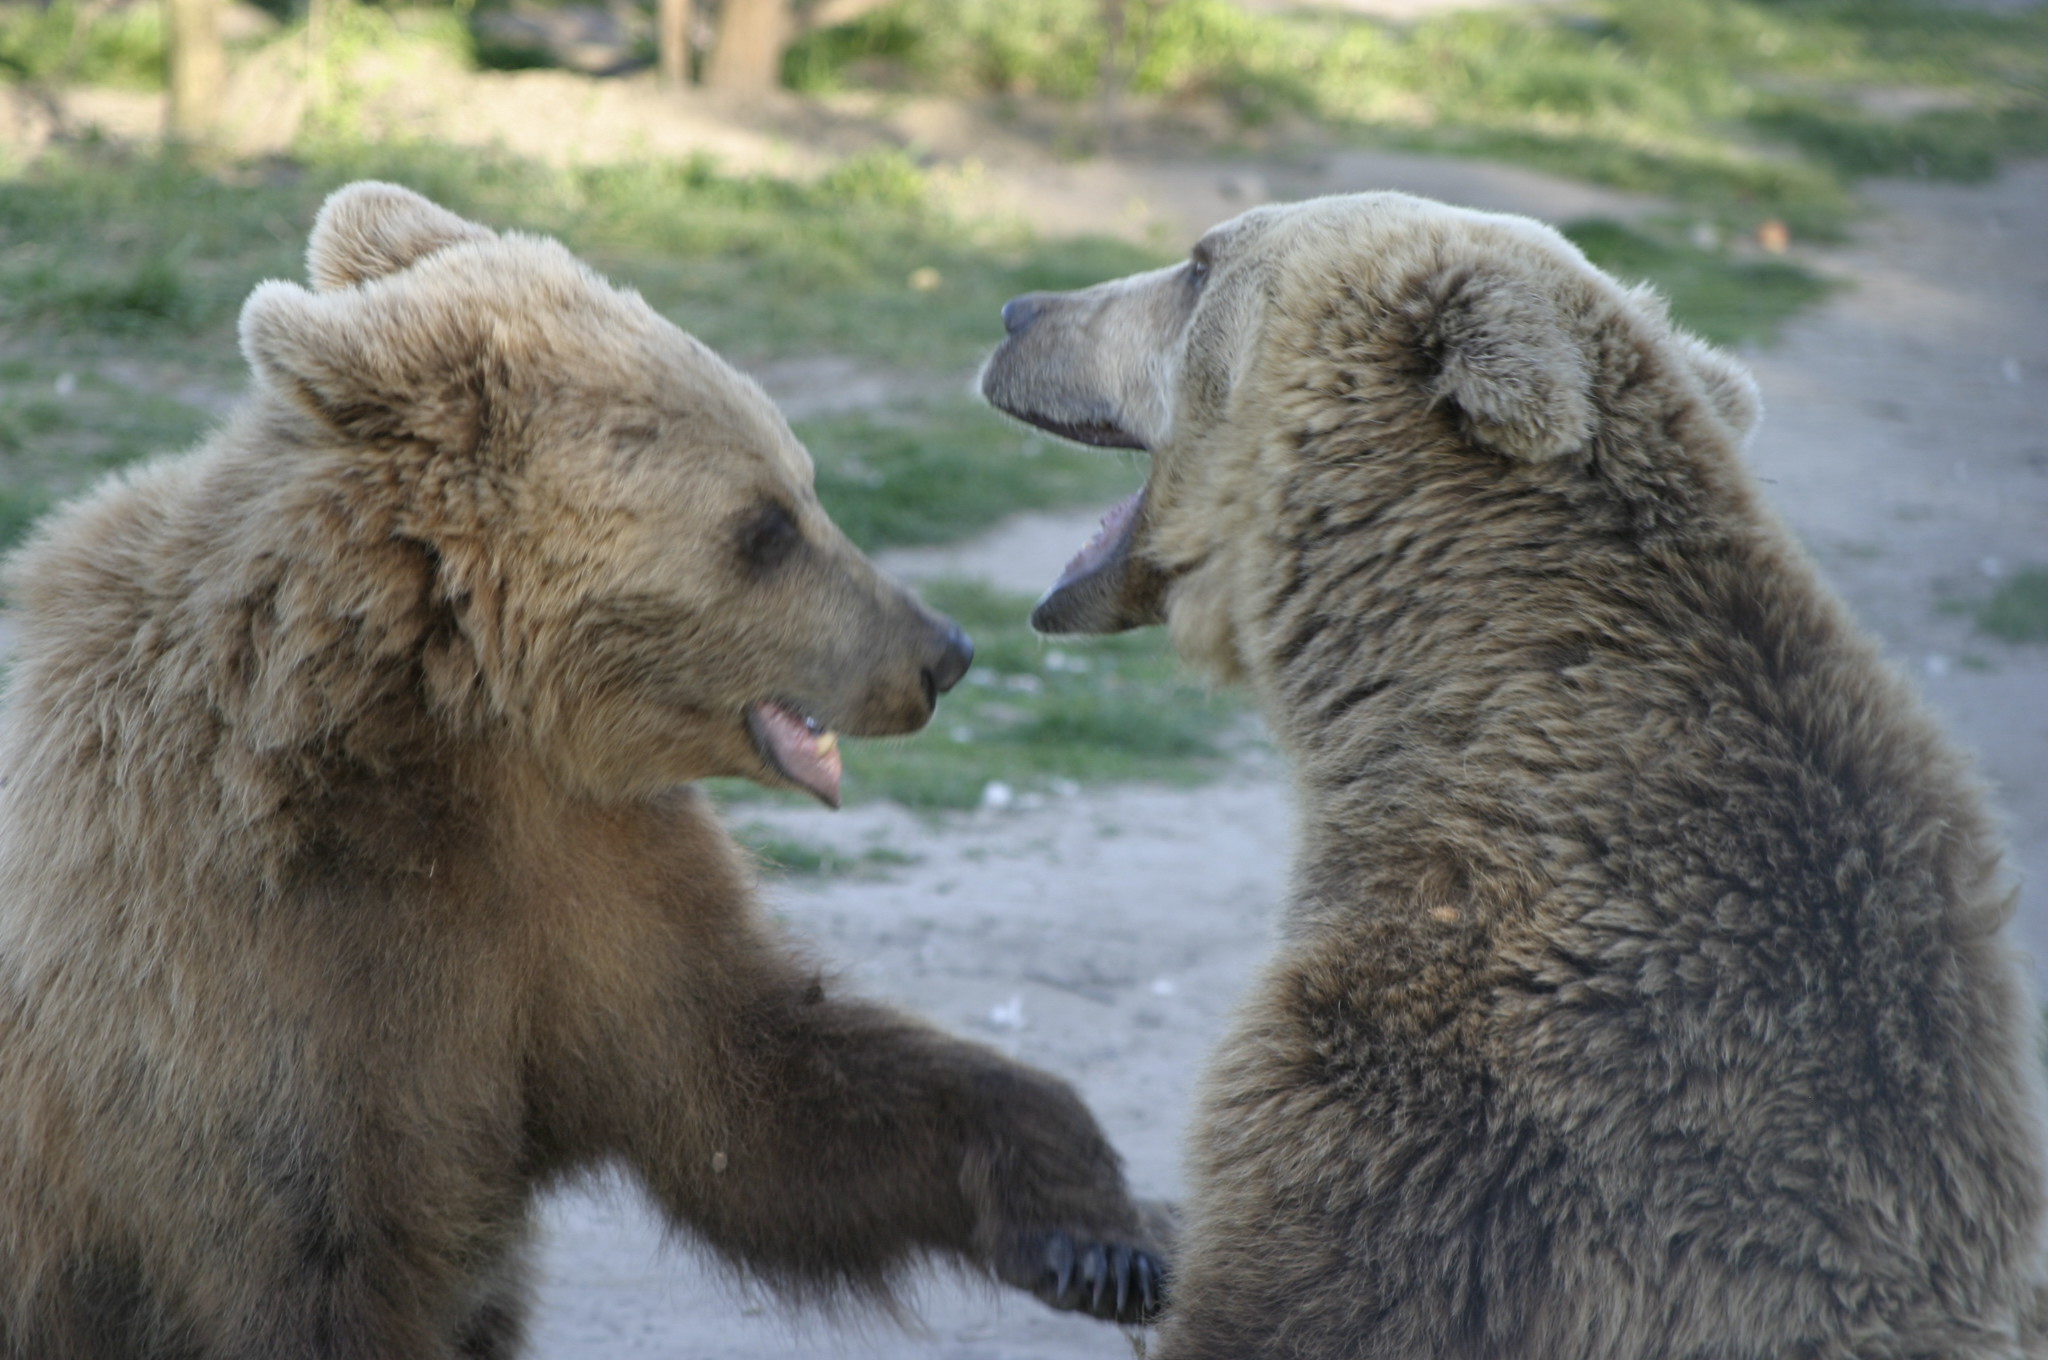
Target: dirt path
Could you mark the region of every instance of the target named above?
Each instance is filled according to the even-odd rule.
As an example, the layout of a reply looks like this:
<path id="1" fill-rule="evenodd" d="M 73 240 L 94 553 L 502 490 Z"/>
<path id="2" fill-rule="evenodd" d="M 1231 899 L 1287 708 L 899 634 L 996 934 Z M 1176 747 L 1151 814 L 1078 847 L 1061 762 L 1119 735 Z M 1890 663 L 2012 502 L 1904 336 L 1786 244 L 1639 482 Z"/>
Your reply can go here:
<path id="1" fill-rule="evenodd" d="M 1981 188 L 1886 183 L 1871 190 L 1885 215 L 1816 264 L 1854 284 L 1770 350 L 1751 354 L 1769 409 L 1752 455 L 1785 514 L 1833 580 L 1961 738 L 1975 747 L 2012 823 L 2017 869 L 2029 876 L 2019 935 L 2038 958 L 2048 959 L 2048 647 L 1996 644 L 1938 606 L 1943 599 L 1980 596 L 2020 563 L 2048 561 L 2048 162 Z M 886 807 L 785 815 L 792 833 L 856 848 L 883 843 L 921 858 L 886 881 L 782 885 L 778 905 L 861 986 L 1075 1079 L 1125 1152 L 1140 1192 L 1172 1195 L 1179 1189 L 1178 1148 L 1201 1060 L 1263 955 L 1284 882 L 1290 830 L 1283 771 L 1259 766 L 1203 791 L 1103 790 L 932 825 Z M 862 1335 L 790 1320 L 681 1251 L 669 1252 L 630 1194 L 566 1195 L 551 1203 L 537 1353 L 569 1360 L 655 1355 L 732 1360 L 808 1355 L 1010 1360 L 1122 1356 L 1127 1344 L 1115 1331 L 943 1278 L 927 1281 L 918 1296 L 929 1333 L 908 1338 L 882 1325 Z M 1359 153 L 1309 167 L 1101 164 L 1058 169 L 1048 183 L 993 174 L 994 188 L 1047 229 L 1174 229 L 1182 237 L 1258 198 L 1373 186 L 1401 188 L 1555 218 L 1640 206 L 1522 170 Z M 1027 591 L 1047 582 L 1094 522 L 1084 514 L 1021 517 L 974 545 L 891 557 L 905 574 L 978 573 Z"/>

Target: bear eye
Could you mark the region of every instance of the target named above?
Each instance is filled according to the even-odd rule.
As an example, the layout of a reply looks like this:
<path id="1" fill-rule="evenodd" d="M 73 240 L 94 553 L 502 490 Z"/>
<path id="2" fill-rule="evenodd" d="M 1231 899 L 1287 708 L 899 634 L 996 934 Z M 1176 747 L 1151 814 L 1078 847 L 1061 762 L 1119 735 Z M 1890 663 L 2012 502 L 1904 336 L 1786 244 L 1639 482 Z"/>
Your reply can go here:
<path id="1" fill-rule="evenodd" d="M 1191 288 L 1200 289 L 1206 281 L 1210 271 L 1210 261 L 1206 253 L 1198 250 L 1191 257 L 1186 268 L 1186 275 Z"/>
<path id="2" fill-rule="evenodd" d="M 800 541 L 800 533 L 793 517 L 785 506 L 770 503 L 744 524 L 741 535 L 740 548 L 743 559 L 756 568 L 772 567 L 787 558 Z"/>

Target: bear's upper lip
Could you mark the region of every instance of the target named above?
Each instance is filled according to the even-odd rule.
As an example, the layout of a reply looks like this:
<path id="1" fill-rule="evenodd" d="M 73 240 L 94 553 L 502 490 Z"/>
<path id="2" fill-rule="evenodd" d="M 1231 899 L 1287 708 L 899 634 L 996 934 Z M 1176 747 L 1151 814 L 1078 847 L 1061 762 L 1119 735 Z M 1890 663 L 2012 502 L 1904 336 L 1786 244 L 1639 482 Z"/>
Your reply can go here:
<path id="1" fill-rule="evenodd" d="M 747 723 L 758 750 L 775 773 L 809 792 L 833 809 L 840 807 L 841 758 L 837 734 L 793 704 L 778 700 L 763 700 L 752 705 L 747 713 Z"/>

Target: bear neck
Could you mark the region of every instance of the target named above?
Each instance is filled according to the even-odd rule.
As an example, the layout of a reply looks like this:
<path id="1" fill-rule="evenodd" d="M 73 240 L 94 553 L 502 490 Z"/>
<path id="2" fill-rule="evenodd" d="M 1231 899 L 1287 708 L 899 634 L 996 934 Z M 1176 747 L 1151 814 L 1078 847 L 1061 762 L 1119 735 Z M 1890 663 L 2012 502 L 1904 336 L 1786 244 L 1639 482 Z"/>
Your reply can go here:
<path id="1" fill-rule="evenodd" d="M 1265 488 L 1269 528 L 1240 564 L 1238 642 L 1268 724 L 1292 758 L 1302 812 L 1297 916 L 1377 901 L 1497 918 L 1525 914 L 1562 885 L 1626 878 L 1626 857 L 1699 840 L 1698 819 L 1716 820 L 1753 863 L 1807 854 L 1804 844 L 1777 847 L 1768 801 L 1797 786 L 1847 800 L 1872 790 L 1926 804 L 1929 822 L 1964 826 L 1958 844 L 1991 845 L 1968 777 L 1751 490 L 1732 449 L 1673 455 L 1646 494 L 1637 467 L 1605 468 L 1597 446 L 1580 467 L 1518 465 L 1446 442 L 1417 448 L 1388 447 L 1383 426 L 1369 439 L 1304 441 L 1304 454 Z M 1929 871 L 1982 881 L 1988 859 L 1968 850 Z M 1686 781 L 1700 768 L 1726 770 L 1725 786 L 1704 790 Z M 1856 838 L 1853 808 L 1819 837 Z M 1815 820 L 1788 807 L 1777 825 Z"/>

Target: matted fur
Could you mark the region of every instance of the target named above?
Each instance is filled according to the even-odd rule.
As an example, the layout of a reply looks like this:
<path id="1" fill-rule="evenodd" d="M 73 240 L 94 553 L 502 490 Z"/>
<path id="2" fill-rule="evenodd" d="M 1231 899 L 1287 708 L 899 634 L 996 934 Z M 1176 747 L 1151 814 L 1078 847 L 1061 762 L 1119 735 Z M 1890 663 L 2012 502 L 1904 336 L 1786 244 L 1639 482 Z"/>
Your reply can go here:
<path id="1" fill-rule="evenodd" d="M 1295 769 L 1301 838 L 1283 942 L 1213 1062 L 1194 1135 L 1190 1224 L 1158 1360 L 1198 1357 L 1718 1357 L 2008 1357 L 2041 1353 L 2043 1178 L 2039 1022 L 2005 932 L 2015 898 L 1977 782 L 1758 498 L 1738 452 L 1759 411 L 1751 382 L 1733 362 L 1674 329 L 1655 297 L 1618 286 L 1548 228 L 1389 194 L 1255 210 L 1209 233 L 1190 265 L 1014 305 L 983 391 L 1022 418 L 1152 449 L 1152 476 L 1123 557 L 1046 603 L 1080 632 L 1168 621 L 1185 656 L 1249 685 Z"/>
<path id="2" fill-rule="evenodd" d="M 308 252 L 315 290 L 267 283 L 247 303 L 242 337 L 257 378 L 249 404 L 199 450 L 124 475 L 51 518 L 12 563 L 7 592 L 19 624 L 0 759 L 0 1355 L 19 1360 L 500 1360 L 520 1348 L 531 1206 L 544 1186 L 607 1163 L 629 1170 L 680 1232 L 793 1295 L 884 1303 L 900 1269 L 931 1252 L 1047 1292 L 1046 1257 L 1133 1239 L 1137 1227 L 1115 1154 L 1064 1083 L 839 990 L 765 918 L 748 864 L 687 781 L 714 773 L 777 780 L 746 724 L 750 704 L 778 699 L 856 735 L 915 729 L 967 661 L 958 631 L 873 570 L 818 507 L 808 458 L 755 385 L 552 242 L 487 232 L 393 186 L 361 184 L 329 200 Z"/>

